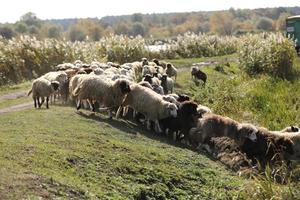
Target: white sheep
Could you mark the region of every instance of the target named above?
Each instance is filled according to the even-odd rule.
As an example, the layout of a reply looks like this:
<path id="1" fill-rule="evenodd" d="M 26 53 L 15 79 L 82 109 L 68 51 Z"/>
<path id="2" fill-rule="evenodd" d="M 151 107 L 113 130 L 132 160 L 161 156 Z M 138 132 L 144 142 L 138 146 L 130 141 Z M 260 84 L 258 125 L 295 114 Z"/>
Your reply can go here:
<path id="1" fill-rule="evenodd" d="M 45 99 L 44 99 L 46 96 L 46 107 L 48 110 L 49 106 L 48 104 L 49 100 L 49 96 L 55 92 L 59 87 L 59 83 L 58 81 L 54 81 L 50 82 L 50 81 L 42 77 L 38 78 L 33 81 L 31 90 L 28 93 L 28 97 L 32 92 L 32 97 L 34 101 L 34 107 L 37 108 L 37 104 L 38 102 L 38 107 L 40 108 L 44 102 Z M 43 99 L 42 100 L 40 103 L 39 98 Z"/>
<path id="2" fill-rule="evenodd" d="M 146 65 L 144 66 L 143 67 L 142 72 L 142 76 L 146 76 L 144 75 L 149 74 L 153 76 L 154 73 L 156 73 L 156 70 L 154 66 Z"/>
<path id="3" fill-rule="evenodd" d="M 42 77 L 50 81 L 50 82 L 54 81 L 58 81 L 60 85 L 60 88 L 57 92 L 57 94 L 61 94 L 59 95 L 64 96 L 66 97 L 67 95 L 64 90 L 60 90 L 61 89 L 66 85 L 68 80 L 68 76 L 66 72 L 62 71 L 56 71 L 54 72 L 49 72 L 45 74 L 42 76 L 40 77 Z M 53 98 L 55 102 L 55 92 L 54 94 L 50 96 L 53 97 Z M 52 103 L 52 98 L 50 100 Z"/>
<path id="4" fill-rule="evenodd" d="M 212 113 L 211 109 L 206 106 L 202 105 L 199 104 L 197 108 L 197 111 L 200 117 L 201 117 L 205 114 Z"/>
<path id="5" fill-rule="evenodd" d="M 161 128 L 160 128 L 158 120 L 172 116 L 175 117 L 177 116 L 177 106 L 174 104 L 163 100 L 162 96 L 156 93 L 152 90 L 148 88 L 142 86 L 138 84 L 135 84 L 131 86 L 131 90 L 126 97 L 123 103 L 122 102 L 122 106 L 129 106 L 134 109 L 134 110 L 143 114 L 148 119 L 147 128 L 150 129 L 150 123 L 149 119 L 155 122 L 155 129 L 157 132 L 161 132 Z M 117 116 L 120 115 L 118 111 Z"/>
<path id="6" fill-rule="evenodd" d="M 169 77 L 173 77 L 174 76 L 175 77 L 175 81 L 176 81 L 177 75 L 177 70 L 172 64 L 168 63 L 166 67 L 166 73 L 168 76 Z"/>
<path id="7" fill-rule="evenodd" d="M 111 110 L 114 108 L 118 108 L 120 106 L 128 92 L 130 92 L 130 84 L 129 80 L 119 79 L 115 81 L 109 81 L 104 79 L 100 76 L 93 76 L 89 75 L 79 84 L 75 90 L 74 89 L 73 95 L 78 98 L 77 109 L 80 109 L 80 101 L 86 99 L 93 100 L 91 101 L 96 101 L 101 105 L 102 105 L 106 106 L 109 114 L 110 119 L 112 116 Z"/>

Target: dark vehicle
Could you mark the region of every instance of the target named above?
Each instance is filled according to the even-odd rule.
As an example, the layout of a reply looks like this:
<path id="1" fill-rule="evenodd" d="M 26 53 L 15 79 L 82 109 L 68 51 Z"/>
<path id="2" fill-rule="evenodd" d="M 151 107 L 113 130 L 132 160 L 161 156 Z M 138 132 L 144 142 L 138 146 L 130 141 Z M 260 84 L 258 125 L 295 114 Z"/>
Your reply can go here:
<path id="1" fill-rule="evenodd" d="M 300 53 L 300 15 L 296 15 L 298 16 L 292 16 L 287 18 L 286 21 L 286 30 L 287 36 L 295 40 L 295 46 L 297 53 Z"/>

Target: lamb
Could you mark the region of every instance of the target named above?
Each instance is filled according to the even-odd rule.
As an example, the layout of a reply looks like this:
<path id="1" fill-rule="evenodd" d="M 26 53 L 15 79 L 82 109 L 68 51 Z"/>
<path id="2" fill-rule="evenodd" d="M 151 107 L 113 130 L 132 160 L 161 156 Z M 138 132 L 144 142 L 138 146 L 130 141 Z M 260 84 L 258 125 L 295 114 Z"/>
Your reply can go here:
<path id="1" fill-rule="evenodd" d="M 191 129 L 189 133 L 189 139 L 190 143 L 194 146 L 198 146 L 198 143 L 209 143 L 212 137 L 221 137 L 225 136 L 233 139 L 240 145 L 242 145 L 248 137 L 252 141 L 256 141 L 256 132 L 258 131 L 256 127 L 250 124 L 243 123 L 239 123 L 232 119 L 218 115 L 214 114 L 207 114 L 203 116 L 205 117 L 199 119 L 196 127 Z"/>
<path id="2" fill-rule="evenodd" d="M 161 86 L 162 86 L 164 90 L 164 94 L 168 94 L 170 92 L 172 93 L 173 92 L 174 82 L 172 79 L 167 76 L 167 74 L 163 74 L 165 75 L 162 75 L 161 82 Z"/>
<path id="3" fill-rule="evenodd" d="M 194 80 L 201 80 L 204 82 L 204 86 L 205 84 L 207 79 L 207 75 L 199 69 L 197 68 L 199 67 L 192 67 L 191 70 L 191 75 Z"/>
<path id="4" fill-rule="evenodd" d="M 155 129 L 157 132 L 161 132 L 161 128 L 160 128 L 158 120 L 169 117 L 170 116 L 176 117 L 177 115 L 177 109 L 176 105 L 163 100 L 162 96 L 156 93 L 150 89 L 139 85 L 136 84 L 132 85 L 131 90 L 126 97 L 123 103 L 122 102 L 122 106 L 129 106 L 134 109 L 134 110 L 143 114 L 149 120 L 151 120 L 155 122 Z M 150 129 L 150 121 L 148 121 L 147 128 Z"/>
<path id="5" fill-rule="evenodd" d="M 166 66 L 166 73 L 168 76 L 169 77 L 173 77 L 174 76 L 175 77 L 175 81 L 176 81 L 177 75 L 177 70 L 172 64 L 168 63 Z"/>
<path id="6" fill-rule="evenodd" d="M 79 99 L 79 101 L 77 105 L 77 110 L 80 109 L 80 100 L 85 99 L 90 99 L 96 101 L 100 104 L 106 106 L 109 114 L 109 117 L 112 118 L 112 115 L 111 110 L 114 108 L 118 108 L 122 103 L 127 94 L 131 91 L 130 87 L 130 83 L 128 80 L 120 79 L 119 79 L 115 81 L 108 81 L 98 76 L 88 76 L 79 84 L 73 93 L 73 95 Z"/>
<path id="7" fill-rule="evenodd" d="M 34 101 L 34 107 L 37 108 L 37 104 L 38 102 L 38 107 L 40 108 L 44 102 L 44 98 L 46 97 L 46 107 L 48 110 L 49 106 L 48 104 L 49 100 L 49 96 L 59 89 L 59 82 L 57 81 L 50 81 L 42 77 L 38 78 L 33 81 L 31 90 L 28 93 L 28 97 L 32 92 L 32 97 Z M 39 101 L 39 99 L 41 96 L 42 102 Z"/>

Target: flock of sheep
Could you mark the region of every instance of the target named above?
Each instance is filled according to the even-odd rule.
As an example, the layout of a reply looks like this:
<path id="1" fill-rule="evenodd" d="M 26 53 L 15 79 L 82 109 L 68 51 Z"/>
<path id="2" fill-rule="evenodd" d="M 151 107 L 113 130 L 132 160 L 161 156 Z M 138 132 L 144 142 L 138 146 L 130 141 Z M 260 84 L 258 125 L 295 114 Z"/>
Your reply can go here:
<path id="1" fill-rule="evenodd" d="M 76 103 L 77 110 L 83 106 L 94 111 L 108 111 L 109 118 L 112 118 L 114 114 L 116 118 L 130 116 L 140 123 L 145 124 L 148 130 L 153 129 L 157 133 L 161 133 L 167 135 L 172 135 L 174 139 L 183 141 L 188 145 L 196 148 L 200 146 L 211 152 L 211 139 L 217 137 L 228 137 L 235 141 L 241 151 L 250 158 L 264 163 L 272 161 L 275 157 L 281 160 L 300 160 L 300 135 L 299 128 L 295 126 L 290 126 L 280 131 L 271 131 L 262 127 L 258 127 L 248 123 L 241 123 L 229 118 L 215 114 L 207 107 L 194 102 L 186 95 L 173 93 L 174 85 L 177 75 L 177 70 L 172 64 L 157 60 L 149 61 L 145 58 L 141 59 L 143 60 L 130 63 L 126 63 L 121 65 L 109 62 L 105 63 L 93 62 L 90 64 L 86 64 L 78 60 L 73 63 L 67 63 L 61 64 L 56 67 L 57 71 L 50 72 L 33 81 L 32 88 L 28 94 L 32 93 L 35 107 L 41 107 L 46 97 L 46 108 L 50 107 L 48 103 L 50 98 L 55 100 L 55 96 L 60 96 L 65 103 L 69 100 Z M 192 67 L 191 72 L 191 76 L 195 79 L 201 80 L 205 83 L 207 79 L 207 75 L 198 68 Z"/>

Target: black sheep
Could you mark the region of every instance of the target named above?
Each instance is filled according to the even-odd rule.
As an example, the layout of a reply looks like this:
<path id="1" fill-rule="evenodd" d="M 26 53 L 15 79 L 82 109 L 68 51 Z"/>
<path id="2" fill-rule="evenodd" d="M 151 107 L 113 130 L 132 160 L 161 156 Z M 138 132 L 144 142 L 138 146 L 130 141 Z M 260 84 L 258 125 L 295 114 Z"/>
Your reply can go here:
<path id="1" fill-rule="evenodd" d="M 207 79 L 207 75 L 199 69 L 196 67 L 192 67 L 191 74 L 193 78 L 200 80 L 202 80 L 204 83 L 205 84 Z"/>

